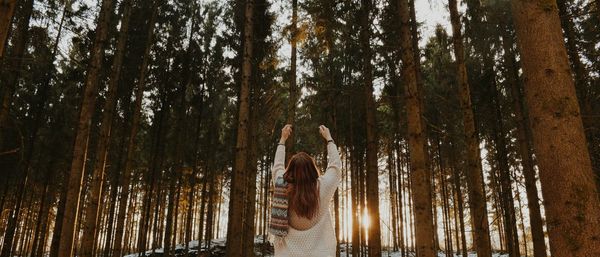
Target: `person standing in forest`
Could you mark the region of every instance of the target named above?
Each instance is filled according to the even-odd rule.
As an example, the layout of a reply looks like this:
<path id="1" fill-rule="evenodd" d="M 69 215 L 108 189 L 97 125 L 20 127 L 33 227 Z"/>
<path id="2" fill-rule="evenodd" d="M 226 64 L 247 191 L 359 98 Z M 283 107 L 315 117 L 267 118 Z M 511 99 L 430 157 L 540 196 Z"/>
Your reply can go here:
<path id="1" fill-rule="evenodd" d="M 286 125 L 282 130 L 281 137 L 275 155 L 272 180 L 275 186 L 274 195 L 272 202 L 272 213 L 270 227 L 270 232 L 274 237 L 275 257 L 299 257 L 303 256 L 320 257 L 332 257 L 336 255 L 337 239 L 331 218 L 330 203 L 341 180 L 342 175 L 341 170 L 342 164 L 339 153 L 328 128 L 322 125 L 318 128 L 321 135 L 327 142 L 328 162 L 325 174 L 321 177 L 313 158 L 304 152 L 298 152 L 291 157 L 286 168 L 284 167 L 285 153 L 285 143 L 292 132 L 292 125 Z"/>

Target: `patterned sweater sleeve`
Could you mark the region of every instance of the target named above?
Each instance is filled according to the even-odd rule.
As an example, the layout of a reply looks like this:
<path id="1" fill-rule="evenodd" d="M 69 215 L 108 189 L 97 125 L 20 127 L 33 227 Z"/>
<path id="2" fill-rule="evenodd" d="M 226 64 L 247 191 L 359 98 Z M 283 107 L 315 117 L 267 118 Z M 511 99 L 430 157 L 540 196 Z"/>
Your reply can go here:
<path id="1" fill-rule="evenodd" d="M 328 155 L 328 163 L 325 174 L 321 177 L 321 184 L 325 198 L 329 201 L 332 199 L 335 192 L 342 178 L 342 171 L 341 173 L 342 164 L 340 156 L 337 147 L 334 143 L 328 143 L 327 147 Z"/>
<path id="2" fill-rule="evenodd" d="M 285 146 L 283 145 L 278 145 L 274 159 L 274 162 L 272 170 L 272 183 L 275 184 L 275 182 L 278 176 L 283 176 L 283 175 L 285 171 L 285 163 L 284 165 L 285 159 Z"/>

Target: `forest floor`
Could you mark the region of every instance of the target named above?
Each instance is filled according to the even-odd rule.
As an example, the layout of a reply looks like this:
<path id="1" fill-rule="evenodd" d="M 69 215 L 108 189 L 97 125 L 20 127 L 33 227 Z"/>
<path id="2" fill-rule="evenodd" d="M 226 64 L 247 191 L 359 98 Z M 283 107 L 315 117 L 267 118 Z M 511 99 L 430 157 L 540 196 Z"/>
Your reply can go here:
<path id="1" fill-rule="evenodd" d="M 201 257 L 220 257 L 225 256 L 226 241 L 224 237 L 219 239 L 212 239 L 209 251 L 203 242 L 200 248 L 202 253 Z M 268 241 L 264 241 L 262 236 L 257 236 L 254 241 L 255 245 L 255 252 L 256 256 L 267 257 L 273 257 L 273 245 Z M 189 244 L 189 251 L 186 252 L 185 245 L 177 245 L 175 249 L 175 256 L 180 257 L 198 257 L 198 241 L 191 241 Z M 162 248 L 146 251 L 146 257 L 160 257 L 164 256 L 164 250 Z M 352 253 L 347 253 L 345 249 L 350 249 L 352 245 L 347 245 L 343 242 L 340 246 L 340 257 L 351 257 Z M 401 252 L 384 250 L 381 257 L 402 257 Z M 462 255 L 458 254 L 451 255 L 440 251 L 437 257 L 459 257 Z M 493 257 L 508 257 L 508 254 L 493 253 Z M 136 257 L 141 255 L 139 253 L 125 255 L 124 257 Z M 477 257 L 476 252 L 470 252 L 468 257 Z M 412 252 L 407 255 L 410 257 L 416 257 L 415 253 Z"/>

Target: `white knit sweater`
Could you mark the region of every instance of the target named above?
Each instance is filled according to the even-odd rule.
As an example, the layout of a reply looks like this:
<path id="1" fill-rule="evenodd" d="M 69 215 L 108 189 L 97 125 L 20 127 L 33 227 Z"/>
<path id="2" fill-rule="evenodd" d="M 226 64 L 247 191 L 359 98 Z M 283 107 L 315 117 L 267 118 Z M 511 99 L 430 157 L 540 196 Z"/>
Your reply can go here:
<path id="1" fill-rule="evenodd" d="M 334 257 L 336 253 L 337 238 L 333 226 L 330 205 L 335 192 L 341 179 L 341 171 L 342 163 L 337 149 L 334 143 L 329 143 L 327 147 L 328 155 L 328 163 L 326 171 L 319 179 L 319 209 L 318 214 L 312 219 L 308 219 L 300 217 L 291 211 L 290 216 L 290 226 L 288 235 L 284 239 L 283 245 L 275 245 L 275 252 L 274 257 Z M 277 177 L 283 176 L 285 169 L 285 147 L 279 144 L 275 156 L 273 170 L 273 184 Z"/>

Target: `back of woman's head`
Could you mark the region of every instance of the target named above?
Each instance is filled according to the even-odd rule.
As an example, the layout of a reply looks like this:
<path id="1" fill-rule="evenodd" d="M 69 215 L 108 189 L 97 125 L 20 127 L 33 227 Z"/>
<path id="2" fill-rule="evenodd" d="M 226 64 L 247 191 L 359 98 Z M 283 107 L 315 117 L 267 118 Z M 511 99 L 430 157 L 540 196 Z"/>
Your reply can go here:
<path id="1" fill-rule="evenodd" d="M 297 215 L 310 219 L 316 216 L 318 209 L 319 197 L 317 185 L 319 174 L 313 158 L 304 152 L 299 152 L 291 157 L 284 175 L 284 179 L 288 182 L 289 209 L 295 211 Z"/>

